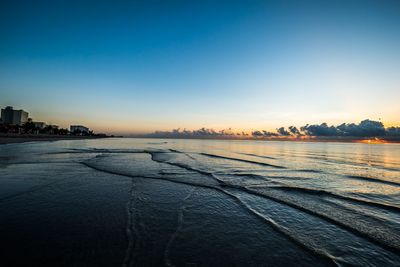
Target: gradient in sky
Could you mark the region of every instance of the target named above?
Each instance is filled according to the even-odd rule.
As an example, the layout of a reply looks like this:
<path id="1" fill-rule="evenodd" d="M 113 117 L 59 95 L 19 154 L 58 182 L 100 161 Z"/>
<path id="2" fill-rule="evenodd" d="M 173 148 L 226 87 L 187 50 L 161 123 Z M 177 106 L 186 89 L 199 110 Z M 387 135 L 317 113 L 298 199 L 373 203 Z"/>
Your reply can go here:
<path id="1" fill-rule="evenodd" d="M 72 123 L 84 124 L 96 130 L 114 133 L 135 133 L 184 127 L 191 129 L 206 127 L 219 129 L 231 127 L 237 129 L 273 129 L 279 126 L 300 125 L 325 122 L 330 123 L 357 122 L 363 119 L 381 119 L 388 126 L 400 123 L 400 1 L 142 1 L 1 1 L 0 13 L 0 106 L 10 105 L 27 110 L 34 119 L 60 124 L 65 127 Z"/>

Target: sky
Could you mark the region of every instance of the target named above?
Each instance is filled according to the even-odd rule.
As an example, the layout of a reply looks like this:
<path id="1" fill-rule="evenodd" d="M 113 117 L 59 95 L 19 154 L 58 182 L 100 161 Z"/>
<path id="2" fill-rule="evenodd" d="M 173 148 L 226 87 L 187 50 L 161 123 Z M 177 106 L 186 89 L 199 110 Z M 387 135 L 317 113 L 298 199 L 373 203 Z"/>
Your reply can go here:
<path id="1" fill-rule="evenodd" d="M 66 127 L 72 124 L 84 124 L 98 132 L 117 133 L 141 133 L 179 128 L 196 129 L 203 127 L 218 129 L 232 128 L 247 131 L 310 123 L 326 123 L 358 122 L 364 119 L 380 120 L 387 126 L 400 126 L 400 1 L 144 1 L 2 1 L 0 10 L 0 107 L 9 105 L 27 110 L 35 121 L 44 121 Z"/>

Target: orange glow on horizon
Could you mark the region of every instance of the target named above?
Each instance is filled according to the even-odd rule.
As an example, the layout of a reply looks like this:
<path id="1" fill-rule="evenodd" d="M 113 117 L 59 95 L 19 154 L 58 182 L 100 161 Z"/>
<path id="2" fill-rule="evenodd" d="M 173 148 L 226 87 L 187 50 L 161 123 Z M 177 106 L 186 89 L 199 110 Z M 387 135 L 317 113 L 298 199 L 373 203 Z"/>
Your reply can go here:
<path id="1" fill-rule="evenodd" d="M 386 140 L 377 138 L 374 138 L 372 139 L 361 140 L 357 140 L 354 142 L 369 144 L 380 144 L 389 143 Z"/>

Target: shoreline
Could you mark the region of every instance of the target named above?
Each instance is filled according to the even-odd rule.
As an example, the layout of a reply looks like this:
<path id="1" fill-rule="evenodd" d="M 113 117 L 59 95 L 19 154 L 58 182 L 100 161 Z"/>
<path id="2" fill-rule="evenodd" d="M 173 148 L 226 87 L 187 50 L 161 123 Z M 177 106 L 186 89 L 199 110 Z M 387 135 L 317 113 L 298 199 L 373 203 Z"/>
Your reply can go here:
<path id="1" fill-rule="evenodd" d="M 161 139 L 169 139 L 180 140 L 184 139 L 193 140 L 212 140 L 225 141 L 223 140 L 232 141 L 258 141 L 262 142 L 262 141 L 285 142 L 307 142 L 314 143 L 318 142 L 323 143 L 351 143 L 372 144 L 400 144 L 400 138 L 390 138 L 375 140 L 371 138 L 354 138 L 350 137 L 346 138 L 225 138 L 223 137 L 219 138 L 213 137 L 215 138 L 207 137 L 204 138 L 200 137 L 163 137 L 141 136 L 132 136 L 126 135 L 125 138 Z"/>
<path id="2" fill-rule="evenodd" d="M 9 134 L 5 135 L 0 135 L 0 145 L 16 143 L 34 142 L 39 141 L 50 141 L 69 140 L 74 140 L 93 139 L 108 138 L 110 137 L 98 136 L 78 136 L 56 135 L 12 135 Z"/>
<path id="3" fill-rule="evenodd" d="M 367 143 L 368 139 L 318 139 L 311 138 L 307 139 L 289 139 L 285 138 L 267 139 L 241 138 L 195 138 L 164 137 L 157 137 L 135 136 L 124 136 L 124 138 L 163 139 L 173 139 L 180 140 L 178 139 L 207 140 L 211 140 L 244 141 L 276 141 L 280 142 L 284 141 L 297 142 L 315 142 L 348 143 L 376 144 L 400 144 L 400 140 L 395 139 L 389 140 L 385 139 L 380 142 L 368 142 Z M 80 136 L 58 135 L 29 135 L 0 134 L 0 145 L 6 144 L 19 143 L 42 141 L 49 141 L 72 140 L 96 139 L 105 138 L 109 138 L 116 137 L 120 138 L 123 136 Z"/>

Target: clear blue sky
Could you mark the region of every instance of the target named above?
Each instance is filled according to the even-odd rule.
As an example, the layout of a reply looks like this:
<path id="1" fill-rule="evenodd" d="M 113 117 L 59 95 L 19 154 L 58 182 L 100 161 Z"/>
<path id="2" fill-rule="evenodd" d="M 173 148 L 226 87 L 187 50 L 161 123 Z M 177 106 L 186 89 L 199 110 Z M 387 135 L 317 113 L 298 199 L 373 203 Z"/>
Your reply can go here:
<path id="1" fill-rule="evenodd" d="M 231 127 L 235 129 L 273 129 L 279 126 L 300 125 L 307 123 L 322 123 L 356 122 L 367 118 L 380 119 L 388 125 L 400 124 L 400 1 L 394 1 L 127 1 L 1 1 L 0 13 L 0 106 L 10 105 L 28 110 L 33 118 L 66 126 L 72 123 L 81 123 L 100 131 L 127 133 L 145 132 L 183 127 L 190 129 L 205 127 L 219 129 Z"/>

